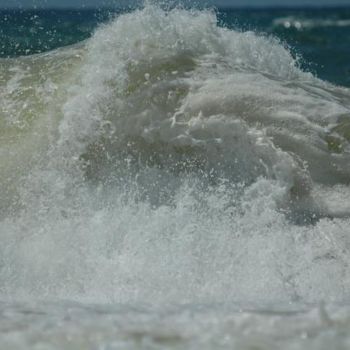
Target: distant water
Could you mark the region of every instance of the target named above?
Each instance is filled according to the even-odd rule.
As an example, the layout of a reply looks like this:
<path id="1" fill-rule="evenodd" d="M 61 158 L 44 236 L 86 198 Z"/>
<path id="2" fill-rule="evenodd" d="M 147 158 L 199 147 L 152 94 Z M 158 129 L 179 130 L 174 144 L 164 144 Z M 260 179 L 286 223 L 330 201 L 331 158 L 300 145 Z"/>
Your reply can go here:
<path id="1" fill-rule="evenodd" d="M 1 11 L 0 108 L 0 349 L 182 349 L 308 349 L 348 349 L 350 342 L 350 170 L 349 9 L 306 10 L 224 10 L 164 9 L 148 3 L 144 8 L 123 13 L 107 11 Z"/>
<path id="2" fill-rule="evenodd" d="M 284 43 L 290 46 L 293 55 L 300 57 L 300 63 L 303 68 L 312 72 L 322 79 L 345 86 L 350 86 L 350 8 L 301 8 L 291 9 L 270 8 L 266 9 L 218 9 L 218 20 L 220 25 L 237 30 L 249 30 L 277 37 Z M 66 45 L 70 45 L 88 38 L 101 23 L 105 23 L 124 11 L 107 9 L 83 9 L 81 10 L 0 10 L 0 57 L 12 57 L 20 55 L 29 55 L 50 50 Z"/>

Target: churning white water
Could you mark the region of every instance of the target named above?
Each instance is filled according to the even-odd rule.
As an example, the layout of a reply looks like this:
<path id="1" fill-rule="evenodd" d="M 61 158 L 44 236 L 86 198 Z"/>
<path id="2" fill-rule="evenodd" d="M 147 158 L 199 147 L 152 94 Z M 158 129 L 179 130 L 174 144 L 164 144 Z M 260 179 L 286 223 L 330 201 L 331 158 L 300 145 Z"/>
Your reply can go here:
<path id="1" fill-rule="evenodd" d="M 288 49 L 275 39 L 250 32 L 239 32 L 217 27 L 216 15 L 211 11 L 165 10 L 148 4 L 144 9 L 120 16 L 112 22 L 99 28 L 93 37 L 82 44 L 35 56 L 1 61 L 0 110 L 0 315 L 0 345 L 5 349 L 328 349 L 345 349 L 349 347 L 350 310 L 348 306 L 350 286 L 350 91 L 321 81 L 300 69 Z"/>

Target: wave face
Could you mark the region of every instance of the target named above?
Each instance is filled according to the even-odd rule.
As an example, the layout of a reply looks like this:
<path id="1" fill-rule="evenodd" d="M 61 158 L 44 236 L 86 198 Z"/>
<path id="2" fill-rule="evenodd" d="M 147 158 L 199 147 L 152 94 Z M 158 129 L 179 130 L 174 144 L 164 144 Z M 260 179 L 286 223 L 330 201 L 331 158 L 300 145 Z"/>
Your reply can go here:
<path id="1" fill-rule="evenodd" d="M 2 61 L 3 71 L 1 82 L 0 176 L 1 197 L 0 295 L 2 299 L 74 300 L 95 302 L 152 303 L 195 303 L 234 302 L 243 303 L 347 301 L 350 280 L 349 265 L 350 101 L 350 90 L 325 83 L 299 69 L 298 63 L 278 40 L 251 32 L 239 32 L 218 27 L 215 13 L 209 11 L 165 10 L 148 4 L 144 9 L 120 16 L 110 23 L 99 28 L 92 38 L 78 45 L 39 55 Z"/>

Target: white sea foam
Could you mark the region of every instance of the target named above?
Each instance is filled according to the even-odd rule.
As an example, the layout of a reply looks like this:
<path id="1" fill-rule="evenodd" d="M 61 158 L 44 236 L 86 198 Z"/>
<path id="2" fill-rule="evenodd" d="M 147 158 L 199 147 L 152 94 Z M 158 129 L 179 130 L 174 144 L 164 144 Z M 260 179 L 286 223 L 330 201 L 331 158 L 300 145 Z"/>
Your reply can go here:
<path id="1" fill-rule="evenodd" d="M 145 303 L 152 305 L 187 304 L 189 312 L 196 312 L 196 305 L 233 304 L 241 309 L 254 304 L 259 309 L 272 303 L 286 306 L 293 302 L 299 310 L 307 303 L 332 302 L 347 303 L 349 287 L 349 205 L 346 199 L 350 177 L 349 116 L 349 91 L 323 82 L 300 70 L 289 51 L 275 39 L 249 32 L 241 33 L 217 27 L 215 13 L 177 9 L 167 12 L 152 4 L 143 9 L 121 16 L 99 29 L 91 39 L 81 45 L 4 64 L 4 82 L 0 91 L 4 102 L 1 112 L 1 191 L 4 199 L 1 207 L 0 298 L 4 300 L 72 300 L 87 303 L 123 303 L 138 308 Z M 219 307 L 208 316 L 209 324 L 220 318 L 219 332 L 209 336 L 233 336 L 244 349 L 247 341 L 224 331 L 228 321 Z M 165 342 L 168 349 L 183 345 L 174 332 Z M 187 348 L 194 348 L 202 342 L 208 348 L 219 348 L 202 338 Z M 254 329 L 255 316 L 249 315 L 247 323 Z M 243 321 L 245 316 L 235 314 L 233 323 Z M 13 338 L 7 338 L 8 343 L 20 347 Z M 273 333 L 271 342 L 275 345 L 278 335 Z M 235 343 L 229 341 L 221 347 L 228 348 Z M 180 326 L 181 340 L 187 333 Z M 127 340 L 132 348 L 136 337 Z M 284 315 L 285 327 L 289 327 L 288 317 Z M 306 323 L 310 316 L 301 314 Z"/>

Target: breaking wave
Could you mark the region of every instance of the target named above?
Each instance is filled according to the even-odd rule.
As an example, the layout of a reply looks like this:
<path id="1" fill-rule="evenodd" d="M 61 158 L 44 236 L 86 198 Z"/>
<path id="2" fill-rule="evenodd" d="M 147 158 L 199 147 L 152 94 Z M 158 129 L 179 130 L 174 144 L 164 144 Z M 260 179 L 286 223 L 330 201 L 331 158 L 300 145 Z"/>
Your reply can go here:
<path id="1" fill-rule="evenodd" d="M 78 45 L 31 57 L 2 60 L 3 72 L 0 89 L 0 170 L 1 202 L 0 293 L 2 298 L 20 299 L 35 298 L 130 302 L 216 302 L 233 300 L 244 302 L 345 300 L 350 279 L 348 268 L 350 169 L 350 93 L 348 89 L 328 84 L 301 70 L 288 49 L 276 39 L 251 32 L 240 32 L 218 27 L 215 12 L 178 9 L 167 11 L 148 4 L 144 9 L 122 15 L 98 29 L 92 38 Z"/>

